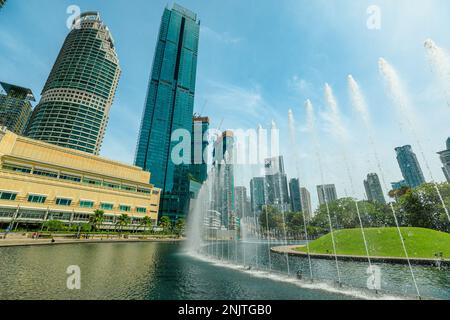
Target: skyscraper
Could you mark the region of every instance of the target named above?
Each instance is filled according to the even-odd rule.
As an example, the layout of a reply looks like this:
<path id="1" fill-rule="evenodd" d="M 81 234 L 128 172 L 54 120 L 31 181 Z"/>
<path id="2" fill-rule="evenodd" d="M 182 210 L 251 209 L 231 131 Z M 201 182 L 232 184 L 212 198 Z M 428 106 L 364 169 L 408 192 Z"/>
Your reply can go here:
<path id="1" fill-rule="evenodd" d="M 321 185 L 317 186 L 318 197 L 320 205 L 323 205 L 337 200 L 337 195 L 336 188 L 334 184 L 330 184 L 326 185 Z"/>
<path id="2" fill-rule="evenodd" d="M 7 0 L 0 0 L 0 9 L 3 7 Z"/>
<path id="3" fill-rule="evenodd" d="M 193 178 L 197 181 L 202 184 L 207 180 L 208 174 L 208 156 L 207 152 L 208 146 L 208 133 L 210 122 L 209 118 L 207 117 L 194 116 L 193 123 L 193 128 L 191 156 L 191 161 L 190 172 Z"/>
<path id="4" fill-rule="evenodd" d="M 364 180 L 364 185 L 368 201 L 374 202 L 378 202 L 384 204 L 386 204 L 386 202 L 378 175 L 375 173 L 371 173 L 367 175 L 367 180 Z"/>
<path id="5" fill-rule="evenodd" d="M 237 217 L 241 218 L 245 217 L 250 216 L 250 212 L 248 212 L 248 201 L 247 188 L 243 187 L 235 187 L 235 201 L 236 213 Z"/>
<path id="6" fill-rule="evenodd" d="M 265 178 L 263 177 L 254 177 L 250 182 L 250 188 L 251 208 L 253 214 L 258 215 L 262 212 L 263 206 L 264 206 L 266 202 L 265 191 Z"/>
<path id="7" fill-rule="evenodd" d="M 292 212 L 302 212 L 302 206 L 301 197 L 300 184 L 299 179 L 291 179 L 289 183 L 289 191 L 290 195 L 291 207 Z"/>
<path id="8" fill-rule="evenodd" d="M 200 25 L 196 14 L 174 3 L 172 9 L 165 8 L 162 17 L 145 104 L 136 152 L 135 165 L 152 172 L 152 180 L 155 185 L 163 190 L 160 214 L 168 216 L 174 220 L 187 215 L 185 207 L 180 201 L 180 197 L 183 198 L 186 188 L 183 187 L 187 178 L 185 170 L 175 165 L 171 158 L 172 150 L 178 142 L 171 141 L 172 135 L 177 129 L 183 129 L 192 134 L 192 121 L 194 105 L 198 48 Z"/>
<path id="9" fill-rule="evenodd" d="M 412 150 L 412 148 L 409 144 L 405 146 L 396 148 L 395 150 L 397 154 L 397 160 L 404 178 L 409 187 L 415 188 L 425 183 L 425 179 L 419 163 L 415 154 Z"/>
<path id="10" fill-rule="evenodd" d="M 27 135 L 32 138 L 64 147 L 78 150 L 97 155 L 99 154 L 109 119 L 109 114 L 113 101 L 121 72 L 113 38 L 108 28 L 101 20 L 99 13 L 95 12 L 87 12 L 80 15 L 73 23 L 72 29 L 66 38 L 42 92 L 42 98 L 33 113 L 27 131 Z"/>
<path id="11" fill-rule="evenodd" d="M 230 229 L 236 216 L 235 197 L 234 163 L 234 134 L 230 131 L 225 131 L 215 142 L 213 154 L 213 164 L 216 183 L 214 185 L 214 210 L 220 212 L 222 217 L 222 225 L 227 228 Z"/>
<path id="12" fill-rule="evenodd" d="M 4 82 L 0 82 L 0 88 L 3 88 L 4 94 L 0 93 L 0 127 L 5 126 L 9 130 L 19 135 L 22 135 L 27 125 L 32 112 L 32 108 L 31 101 L 35 101 L 34 95 L 30 89 L 9 84 Z"/>
<path id="13" fill-rule="evenodd" d="M 450 182 L 450 136 L 447 140 L 446 144 L 447 150 L 438 153 L 440 156 L 441 161 L 443 164 L 443 169 L 442 167 L 445 176 L 447 180 L 447 182 Z"/>
<path id="14" fill-rule="evenodd" d="M 305 188 L 301 188 L 300 190 L 301 194 L 301 200 L 303 213 L 305 214 L 307 220 L 310 220 L 312 217 L 313 213 L 312 209 L 311 196 L 309 191 Z"/>
<path id="15" fill-rule="evenodd" d="M 266 204 L 272 206 L 276 208 L 282 212 L 287 212 L 290 208 L 290 204 L 288 190 L 288 186 L 287 177 L 284 168 L 284 160 L 282 156 L 271 158 L 265 160 L 265 188 Z"/>

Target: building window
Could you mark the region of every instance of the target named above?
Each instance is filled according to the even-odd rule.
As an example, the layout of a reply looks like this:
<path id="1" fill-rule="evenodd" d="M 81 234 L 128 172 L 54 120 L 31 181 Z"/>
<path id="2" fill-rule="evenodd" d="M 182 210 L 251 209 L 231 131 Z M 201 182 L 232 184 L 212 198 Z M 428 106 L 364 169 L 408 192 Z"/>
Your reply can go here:
<path id="1" fill-rule="evenodd" d="M 27 173 L 30 174 L 32 170 L 30 167 L 25 167 L 13 165 L 5 164 L 4 166 L 3 164 L 3 169 L 11 171 L 23 173 Z"/>
<path id="2" fill-rule="evenodd" d="M 142 213 L 144 214 L 148 211 L 146 210 L 148 209 L 139 207 L 136 209 L 137 213 Z"/>
<path id="3" fill-rule="evenodd" d="M 28 202 L 33 203 L 41 203 L 41 204 L 45 203 L 47 197 L 46 196 L 34 195 L 29 195 L 28 198 Z"/>
<path id="4" fill-rule="evenodd" d="M 83 208 L 93 208 L 94 206 L 94 202 L 92 201 L 80 201 L 80 207 Z"/>
<path id="5" fill-rule="evenodd" d="M 58 174 L 54 172 L 43 170 L 41 170 L 35 169 L 33 172 L 34 175 L 43 176 L 45 177 L 56 178 L 58 177 Z"/>
<path id="6" fill-rule="evenodd" d="M 120 189 L 120 184 L 112 183 L 114 182 L 109 182 L 105 181 L 103 184 L 103 186 L 108 188 L 115 189 Z"/>
<path id="7" fill-rule="evenodd" d="M 135 192 L 137 191 L 137 187 L 136 186 L 122 185 L 121 184 L 121 189 L 126 191 L 130 191 Z"/>
<path id="8" fill-rule="evenodd" d="M 88 178 L 84 178 L 83 181 L 83 183 L 91 185 L 101 186 L 102 184 L 102 182 L 98 180 Z"/>
<path id="9" fill-rule="evenodd" d="M 102 210 L 113 210 L 113 206 L 114 208 L 113 204 L 105 203 L 101 203 L 101 206 L 100 206 Z"/>
<path id="10" fill-rule="evenodd" d="M 1 192 L 0 190 L 0 200 L 8 200 L 12 201 L 16 199 L 17 194 L 16 193 L 6 192 Z"/>
<path id="11" fill-rule="evenodd" d="M 119 208 L 120 211 L 125 212 L 129 212 L 131 211 L 131 207 L 129 206 L 124 205 L 120 205 Z"/>
<path id="12" fill-rule="evenodd" d="M 71 199 L 61 198 L 57 198 L 56 201 L 56 205 L 63 206 L 70 206 L 72 202 L 72 200 Z"/>
<path id="13" fill-rule="evenodd" d="M 81 177 L 77 176 L 75 176 L 67 174 L 61 174 L 60 177 L 61 180 L 71 181 L 74 182 L 79 182 L 77 183 L 81 182 Z"/>

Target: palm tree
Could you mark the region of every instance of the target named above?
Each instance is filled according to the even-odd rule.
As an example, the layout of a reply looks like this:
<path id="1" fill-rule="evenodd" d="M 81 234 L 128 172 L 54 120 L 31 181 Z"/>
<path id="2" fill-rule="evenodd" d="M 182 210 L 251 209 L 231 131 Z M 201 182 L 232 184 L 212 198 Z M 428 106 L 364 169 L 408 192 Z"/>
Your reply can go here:
<path id="1" fill-rule="evenodd" d="M 150 217 L 146 216 L 142 219 L 142 220 L 140 225 L 144 227 L 144 232 L 147 227 L 151 227 L 153 224 L 153 223 Z"/>
<path id="2" fill-rule="evenodd" d="M 170 218 L 166 216 L 163 216 L 160 220 L 159 226 L 164 230 L 164 233 L 169 233 L 172 226 L 172 224 Z"/>
<path id="3" fill-rule="evenodd" d="M 119 235 L 120 235 L 123 228 L 124 227 L 125 227 L 129 224 L 131 220 L 129 216 L 126 214 L 122 214 L 122 215 L 118 217 L 116 225 L 119 227 Z"/>

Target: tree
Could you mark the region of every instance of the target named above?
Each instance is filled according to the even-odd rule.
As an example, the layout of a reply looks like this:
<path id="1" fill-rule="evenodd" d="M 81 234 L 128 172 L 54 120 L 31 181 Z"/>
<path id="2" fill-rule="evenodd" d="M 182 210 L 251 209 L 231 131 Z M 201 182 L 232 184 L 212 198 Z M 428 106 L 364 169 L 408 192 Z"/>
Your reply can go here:
<path id="1" fill-rule="evenodd" d="M 122 215 L 118 217 L 116 225 L 119 227 L 119 233 L 121 233 L 124 227 L 128 226 L 130 224 L 131 220 L 131 218 L 126 214 L 122 214 Z"/>
<path id="2" fill-rule="evenodd" d="M 66 229 L 64 223 L 60 221 L 56 220 L 51 220 L 44 223 L 44 228 L 46 228 L 46 230 L 52 232 L 63 231 Z"/>
<path id="3" fill-rule="evenodd" d="M 446 214 L 438 193 L 434 184 L 425 184 L 414 189 L 410 189 L 407 193 L 400 197 L 395 205 L 396 211 L 400 218 L 399 221 L 402 226 L 407 226 L 433 229 L 445 232 L 450 232 L 450 223 Z M 447 207 L 450 201 L 450 184 L 446 183 L 437 186 Z"/>
<path id="4" fill-rule="evenodd" d="M 271 206 L 265 206 L 260 216 L 260 226 L 263 232 L 264 233 L 269 234 L 273 231 L 281 232 L 283 229 L 283 221 L 281 212 L 276 208 Z"/>
<path id="5" fill-rule="evenodd" d="M 163 216 L 160 220 L 159 224 L 160 228 L 162 228 L 163 229 L 165 233 L 169 233 L 171 229 L 172 225 L 170 218 L 166 216 Z"/>
<path id="6" fill-rule="evenodd" d="M 92 226 L 95 231 L 98 231 L 103 224 L 104 220 L 104 211 L 100 210 L 95 210 L 94 213 L 94 215 L 90 216 L 89 222 Z"/>
<path id="7" fill-rule="evenodd" d="M 177 237 L 181 237 L 183 236 L 185 231 L 186 223 L 185 219 L 178 219 L 175 226 L 175 235 L 176 233 Z"/>
<path id="8" fill-rule="evenodd" d="M 140 225 L 144 227 L 144 232 L 145 230 L 145 229 L 152 226 L 153 224 L 153 223 L 150 217 L 149 216 L 145 216 L 142 220 Z"/>

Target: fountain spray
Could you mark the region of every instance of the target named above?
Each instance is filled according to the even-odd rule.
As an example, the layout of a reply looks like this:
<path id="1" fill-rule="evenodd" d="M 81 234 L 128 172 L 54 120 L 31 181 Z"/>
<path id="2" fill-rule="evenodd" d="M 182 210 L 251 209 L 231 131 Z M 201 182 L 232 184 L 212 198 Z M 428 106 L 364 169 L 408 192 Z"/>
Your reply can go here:
<path id="1" fill-rule="evenodd" d="M 379 62 L 379 69 L 386 82 L 389 95 L 398 109 L 402 114 L 405 119 L 408 126 L 413 137 L 416 141 L 416 143 L 419 148 L 420 153 L 425 164 L 433 185 L 437 193 L 448 219 L 450 223 L 450 214 L 431 170 L 428 160 L 424 152 L 421 141 L 417 135 L 416 126 L 412 119 L 410 117 L 411 112 L 408 106 L 409 105 L 407 96 L 402 86 L 396 70 L 384 59 L 380 57 Z"/>
<path id="2" fill-rule="evenodd" d="M 289 133 L 292 146 L 294 151 L 293 152 L 296 170 L 297 176 L 301 182 L 300 175 L 300 169 L 299 164 L 300 158 L 298 154 L 298 147 L 295 130 L 295 121 L 293 111 L 289 110 L 288 118 L 289 122 Z M 302 210 L 302 214 L 304 223 L 304 231 L 306 239 L 306 243 L 308 259 L 310 274 L 311 281 L 314 280 L 310 250 L 309 239 L 307 228 L 308 219 L 306 217 L 304 210 Z"/>
<path id="3" fill-rule="evenodd" d="M 321 149 L 319 141 L 315 123 L 314 108 L 310 100 L 306 100 L 305 106 L 307 110 L 308 118 L 308 124 L 311 130 L 313 137 L 315 147 L 315 151 L 318 163 L 322 185 L 325 185 L 324 179 L 324 175 L 322 163 L 321 153 Z M 341 277 L 337 253 L 335 237 L 332 223 L 330 210 L 328 202 L 328 196 L 324 192 L 326 209 L 329 223 L 335 261 L 338 280 L 338 284 L 341 285 Z"/>
<path id="4" fill-rule="evenodd" d="M 353 180 L 352 175 L 350 169 L 350 161 L 348 160 L 346 144 L 346 130 L 341 120 L 340 113 L 337 101 L 330 86 L 327 83 L 325 86 L 325 93 L 326 101 L 330 109 L 333 119 L 333 123 L 336 127 L 336 129 L 341 136 L 340 139 L 338 139 L 341 144 L 341 148 L 343 160 L 350 185 L 352 196 L 355 196 L 355 189 Z M 373 270 L 368 244 L 362 220 L 359 205 L 357 199 L 353 198 L 358 218 L 363 239 L 367 257 L 368 262 L 370 270 Z"/>
<path id="5" fill-rule="evenodd" d="M 355 109 L 360 115 L 362 119 L 368 135 L 369 145 L 370 143 L 377 165 L 378 169 L 381 175 L 382 180 L 385 190 L 388 189 L 383 168 L 382 167 L 377 148 L 374 140 L 374 136 L 369 113 L 367 105 L 363 95 L 357 83 L 351 75 L 348 75 L 348 81 L 349 87 L 352 104 Z M 407 259 L 409 268 L 413 281 L 416 291 L 420 298 L 420 293 L 412 266 L 410 260 L 408 252 L 405 244 L 403 238 L 400 227 L 398 221 L 396 211 L 391 201 L 390 205 L 389 205 L 392 212 L 396 226 L 402 245 L 403 250 Z"/>

